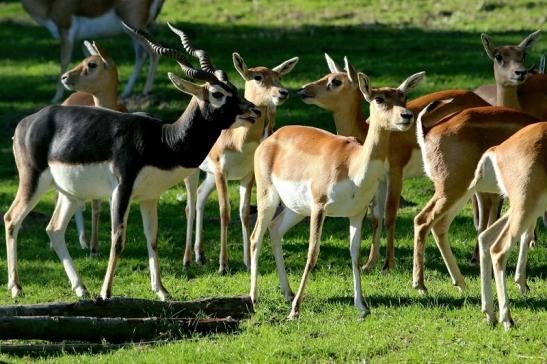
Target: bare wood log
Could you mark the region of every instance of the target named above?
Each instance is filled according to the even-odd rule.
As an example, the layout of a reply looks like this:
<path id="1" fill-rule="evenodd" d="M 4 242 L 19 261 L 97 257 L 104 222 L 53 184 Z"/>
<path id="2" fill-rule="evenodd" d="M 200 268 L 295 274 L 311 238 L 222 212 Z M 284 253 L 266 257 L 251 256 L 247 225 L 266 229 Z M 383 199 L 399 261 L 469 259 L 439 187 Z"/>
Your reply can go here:
<path id="1" fill-rule="evenodd" d="M 191 301 L 168 301 L 164 302 L 152 300 L 117 297 L 106 300 L 85 300 L 74 302 L 58 302 L 42 304 L 0 306 L 0 316 L 90 316 L 102 318 L 113 317 L 127 317 L 138 318 L 153 317 L 176 318 L 193 318 L 198 316 L 244 318 L 254 312 L 252 303 L 249 296 L 241 296 L 239 297 L 208 298 Z"/>
<path id="2" fill-rule="evenodd" d="M 231 332 L 238 328 L 240 321 L 232 318 L 184 319 L 149 318 L 106 318 L 84 317 L 34 316 L 17 316 L 13 317 L 0 317 L 0 339 L 27 339 L 56 341 L 71 340 L 95 342 L 105 341 L 115 343 L 156 339 L 168 339 L 184 337 L 196 333 Z"/>

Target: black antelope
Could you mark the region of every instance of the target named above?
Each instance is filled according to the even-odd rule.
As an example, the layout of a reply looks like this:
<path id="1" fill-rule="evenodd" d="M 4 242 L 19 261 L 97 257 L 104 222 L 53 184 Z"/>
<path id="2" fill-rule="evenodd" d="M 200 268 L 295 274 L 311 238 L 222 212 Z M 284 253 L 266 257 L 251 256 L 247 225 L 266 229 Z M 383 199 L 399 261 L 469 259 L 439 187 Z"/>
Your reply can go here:
<path id="1" fill-rule="evenodd" d="M 54 249 L 62 262 L 75 292 L 79 297 L 87 293 L 68 252 L 64 237 L 67 224 L 75 211 L 84 200 L 111 197 L 111 214 L 112 236 L 110 255 L 106 274 L 100 294 L 103 300 L 111 296 L 113 278 L 118 258 L 124 247 L 129 206 L 131 201 L 139 202 L 148 248 L 152 290 L 163 300 L 169 296 L 162 284 L 156 243 L 157 229 L 157 204 L 162 193 L 195 171 L 205 158 L 223 129 L 229 128 L 238 118 L 242 123 L 254 122 L 261 112 L 239 95 L 223 71 L 214 69 L 204 51 L 199 52 L 201 70 L 193 68 L 181 52 L 154 44 L 143 32 L 127 27 L 156 53 L 176 60 L 186 77 L 206 82 L 200 86 L 169 73 L 169 78 L 178 90 L 193 96 L 182 116 L 172 124 L 164 124 L 160 120 L 136 114 L 121 113 L 100 108 L 65 106 L 49 106 L 25 118 L 17 126 L 13 140 L 13 148 L 19 175 L 19 187 L 14 201 L 4 217 L 8 260 L 8 288 L 14 298 L 22 291 L 17 272 L 17 236 L 23 219 L 35 206 L 46 191 L 54 187 L 60 192 L 52 218 L 46 229 Z"/>

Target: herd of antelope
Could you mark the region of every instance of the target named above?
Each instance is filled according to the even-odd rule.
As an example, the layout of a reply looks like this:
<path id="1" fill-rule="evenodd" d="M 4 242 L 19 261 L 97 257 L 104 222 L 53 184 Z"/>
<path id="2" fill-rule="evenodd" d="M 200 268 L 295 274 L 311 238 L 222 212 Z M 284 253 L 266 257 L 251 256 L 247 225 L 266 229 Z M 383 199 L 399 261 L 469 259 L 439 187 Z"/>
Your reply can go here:
<path id="1" fill-rule="evenodd" d="M 159 57 L 176 60 L 185 78 L 167 74 L 176 89 L 191 96 L 190 103 L 178 119 L 168 124 L 143 112 L 130 113 L 117 98 L 118 74 L 114 61 L 96 42 L 83 42 L 90 55 L 73 69 L 65 73 L 75 39 L 94 28 L 85 9 L 63 9 L 57 18 L 49 19 L 43 7 L 51 1 L 22 0 L 28 12 L 61 38 L 61 86 L 76 92 L 60 105 L 48 106 L 20 121 L 13 136 L 13 150 L 20 180 L 15 199 L 4 217 L 7 249 L 8 288 L 14 298 L 22 292 L 17 269 L 17 238 L 22 222 L 47 191 L 54 187 L 58 192 L 54 212 L 46 230 L 52 246 L 64 266 L 73 290 L 79 298 L 88 294 L 66 247 L 65 234 L 69 221 L 75 213 L 81 246 L 96 254 L 100 199 L 109 198 L 111 214 L 111 247 L 107 270 L 100 294 L 103 299 L 111 297 L 113 280 L 119 255 L 124 248 L 130 202 L 139 202 L 148 249 L 152 290 L 164 301 L 170 296 L 162 283 L 156 242 L 159 198 L 166 190 L 184 181 L 187 189 L 185 267 L 191 264 L 193 251 L 196 264 L 203 264 L 203 223 L 205 202 L 215 188 L 218 193 L 221 226 L 220 235 L 219 273 L 225 272 L 228 266 L 227 233 L 230 216 L 228 181 L 239 181 L 241 221 L 244 263 L 251 273 L 250 297 L 256 303 L 259 256 L 264 234 L 269 229 L 282 295 L 293 304 L 288 318 L 298 318 L 307 279 L 317 260 L 325 216 L 348 217 L 355 306 L 364 318 L 370 311 L 362 295 L 360 272 L 372 269 L 378 261 L 381 229 L 385 222 L 387 233 L 387 252 L 383 269 L 388 272 L 394 265 L 395 222 L 404 179 L 426 174 L 432 181 L 436 192 L 414 220 L 413 287 L 424 293 L 424 244 L 431 230 L 453 282 L 462 291 L 466 285 L 448 242 L 449 225 L 465 203 L 472 198 L 478 239 L 473 259 L 480 261 L 482 310 L 491 324 L 495 322 L 491 284 L 493 270 L 499 302 L 499 320 L 507 330 L 514 325 L 508 306 L 504 274 L 510 247 L 521 239 L 515 279 L 523 295 L 528 291 L 526 269 L 527 256 L 539 216 L 547 223 L 547 80 L 542 59 L 539 69 L 526 69 L 523 60 L 541 32 L 533 32 L 517 46 L 497 46 L 483 33 L 482 44 L 493 63 L 496 85 L 485 85 L 475 90 L 442 90 L 407 101 L 407 93 L 421 82 L 426 72 L 413 74 L 396 87 L 377 87 L 345 57 L 343 69 L 325 53 L 329 74 L 297 90 L 303 101 L 332 112 L 338 135 L 317 128 L 293 125 L 281 127 L 274 132 L 276 109 L 288 99 L 289 93 L 280 80 L 299 63 L 296 56 L 273 68 L 248 66 L 242 56 L 233 52 L 233 65 L 246 84 L 243 98 L 224 72 L 214 67 L 206 51 L 195 48 L 185 33 L 169 25 L 182 44 L 184 51 L 162 46 L 144 30 L 160 10 L 163 0 L 140 1 L 143 11 L 123 10 L 123 2 L 104 12 L 102 22 L 124 28 L 134 41 L 138 62 L 123 95 L 129 94 L 147 52 L 151 61 L 145 91 L 149 93 Z M 300 286 L 294 295 L 287 278 L 281 242 L 285 233 L 306 217 L 310 217 L 308 256 Z M 366 265 L 360 266 L 362 221 L 370 208 L 373 225 L 371 250 Z M 85 235 L 81 208 L 86 200 L 93 200 L 92 234 L 89 243 Z M 257 222 L 251 235 L 250 214 L 251 191 L 256 180 Z M 366 121 L 361 112 L 363 99 L 370 105 L 370 116 Z M 510 208 L 500 217 L 502 198 L 506 196 Z M 200 67 L 192 66 L 189 56 L 198 59 Z M 198 189 L 200 170 L 207 174 Z M 63 94 L 58 88 L 55 100 Z M 186 79 L 203 82 L 200 86 Z"/>

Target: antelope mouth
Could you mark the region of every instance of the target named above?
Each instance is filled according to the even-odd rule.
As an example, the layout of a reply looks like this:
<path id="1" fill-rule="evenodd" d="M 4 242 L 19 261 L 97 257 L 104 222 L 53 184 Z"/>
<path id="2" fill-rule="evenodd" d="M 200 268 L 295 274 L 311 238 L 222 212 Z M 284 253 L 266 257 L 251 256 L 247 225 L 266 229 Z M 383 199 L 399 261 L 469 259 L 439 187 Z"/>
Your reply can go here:
<path id="1" fill-rule="evenodd" d="M 412 121 L 410 120 L 402 120 L 404 121 L 400 121 L 394 124 L 398 130 L 407 130 L 411 127 L 412 123 Z"/>
<path id="2" fill-rule="evenodd" d="M 256 122 L 257 118 L 257 116 L 251 115 L 242 115 L 238 116 L 239 121 L 240 120 L 249 122 L 254 124 Z"/>

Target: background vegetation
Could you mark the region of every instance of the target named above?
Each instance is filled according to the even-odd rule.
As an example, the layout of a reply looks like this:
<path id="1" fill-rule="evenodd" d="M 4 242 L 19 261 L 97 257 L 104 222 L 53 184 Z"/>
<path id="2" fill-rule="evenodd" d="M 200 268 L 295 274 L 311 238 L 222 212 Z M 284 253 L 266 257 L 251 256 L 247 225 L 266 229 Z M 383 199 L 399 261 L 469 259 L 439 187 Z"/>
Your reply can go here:
<path id="1" fill-rule="evenodd" d="M 526 297 L 520 296 L 513 284 L 509 284 L 511 305 L 518 328 L 506 334 L 501 327 L 489 328 L 480 312 L 478 268 L 467 265 L 475 239 L 469 207 L 456 218 L 450 233 L 452 247 L 470 288 L 462 295 L 452 287 L 441 257 L 431 238 L 427 246 L 426 276 L 430 294 L 422 297 L 411 288 L 413 218 L 434 191 L 428 179 L 422 178 L 405 183 L 404 196 L 417 205 L 402 209 L 397 222 L 396 269 L 386 276 L 378 270 L 362 276 L 365 295 L 373 311 L 365 321 L 357 321 L 357 310 L 353 307 L 347 219 L 326 219 L 318 265 L 310 278 L 301 318 L 294 323 L 284 320 L 290 309 L 279 293 L 274 261 L 266 239 L 260 264 L 260 303 L 253 318 L 244 324 L 240 334 L 198 337 L 161 346 L 125 349 L 101 355 L 45 357 L 41 360 L 60 362 L 161 362 L 301 362 L 357 361 L 389 362 L 400 361 L 546 362 L 547 350 L 546 340 L 547 254 L 545 229 L 540 230 L 540 246 L 530 252 L 529 269 L 531 293 Z M 464 1 L 326 0 L 274 1 L 270 0 L 188 1 L 167 0 L 154 33 L 165 44 L 176 46 L 179 41 L 166 29 L 166 20 L 189 32 L 196 45 L 208 50 L 216 66 L 225 69 L 238 86 L 244 85 L 231 64 L 231 53 L 238 50 L 250 66 L 273 66 L 293 56 L 300 56 L 300 64 L 282 81 L 293 90 L 324 75 L 328 71 L 322 55 L 326 51 L 339 62 L 347 55 L 357 69 L 370 75 L 373 85 L 397 85 L 411 73 L 426 69 L 428 78 L 414 91 L 414 96 L 446 88 L 473 88 L 493 81 L 492 67 L 480 43 L 480 32 L 487 31 L 497 44 L 516 44 L 531 31 L 545 28 L 547 5 L 543 0 Z M 11 136 L 18 120 L 48 104 L 53 95 L 58 69 L 58 44 L 24 12 L 18 1 L 10 0 L 0 4 L 0 212 L 7 211 L 17 188 L 16 171 L 11 151 Z M 246 294 L 250 281 L 242 262 L 240 230 L 235 207 L 229 239 L 230 275 L 217 276 L 219 221 L 215 194 L 207 206 L 206 265 L 182 271 L 185 191 L 182 187 L 168 191 L 162 198 L 160 209 L 159 247 L 164 283 L 175 299 Z M 61 264 L 50 247 L 44 230 L 53 207 L 50 193 L 25 222 L 19 241 L 20 276 L 26 294 L 14 301 L 5 290 L 0 296 L 0 304 L 27 303 L 75 299 Z M 126 246 L 114 283 L 114 295 L 154 298 L 150 290 L 145 241 L 137 208 L 132 208 Z M 79 248 L 73 224 L 67 231 L 68 246 L 87 287 L 97 295 L 105 272 L 109 246 L 108 210 L 103 206 L 100 258 L 91 258 Z M 178 70 L 173 61 L 161 60 L 153 97 L 141 108 L 166 120 L 175 120 L 189 99 L 173 89 L 165 73 Z M 278 111 L 278 124 L 308 124 L 333 131 L 332 116 L 316 107 L 305 105 L 295 95 Z M 294 288 L 299 282 L 307 251 L 307 226 L 304 222 L 288 233 L 284 245 L 290 281 Z M 118 62 L 122 84 L 128 79 L 133 65 L 133 52 L 128 37 L 120 36 L 99 41 Z M 543 35 L 528 59 L 532 64 L 547 47 L 547 36 Z M 367 221 L 363 237 L 363 259 L 370 247 L 370 226 Z M 0 259 L 0 282 L 7 282 L 5 259 Z M 509 262 L 508 278 L 512 279 L 516 252 Z M 236 187 L 231 186 L 232 206 L 236 206 Z M 0 361 L 12 361 L 17 359 L 0 354 Z M 82 56 L 76 49 L 73 64 Z M 4 244 L 0 244 L 0 256 L 5 256 Z"/>

